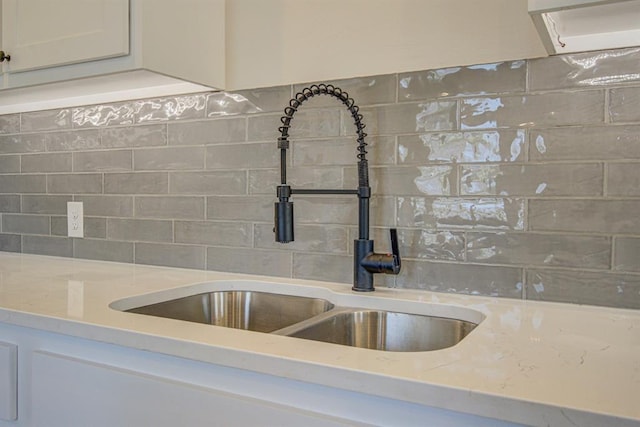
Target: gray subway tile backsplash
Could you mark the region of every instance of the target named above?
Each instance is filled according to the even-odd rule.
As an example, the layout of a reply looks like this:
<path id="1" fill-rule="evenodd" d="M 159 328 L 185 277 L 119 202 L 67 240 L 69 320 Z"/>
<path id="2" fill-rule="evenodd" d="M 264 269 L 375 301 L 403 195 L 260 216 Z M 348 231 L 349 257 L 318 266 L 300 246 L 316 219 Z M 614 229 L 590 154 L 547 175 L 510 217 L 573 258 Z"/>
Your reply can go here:
<path id="1" fill-rule="evenodd" d="M 73 168 L 74 172 L 96 172 L 131 171 L 133 167 L 132 159 L 133 155 L 131 150 L 111 150 L 107 151 L 101 151 L 79 152 L 73 153 Z"/>
<path id="2" fill-rule="evenodd" d="M 21 210 L 21 195 L 14 195 L 0 195 L 0 213 L 19 213 Z M 22 197 L 27 197 L 26 195 Z"/>
<path id="3" fill-rule="evenodd" d="M 604 123 L 604 107 L 605 95 L 603 90 L 587 90 L 589 91 L 558 93 L 552 93 L 512 96 L 467 98 L 462 100 L 461 111 L 461 127 L 466 130 L 477 129 L 486 129 L 512 127 L 535 127 L 581 125 Z"/>
<path id="4" fill-rule="evenodd" d="M 635 122 L 640 121 L 640 112 L 637 107 L 640 102 L 640 87 L 630 87 L 626 88 L 612 89 L 610 93 L 609 110 L 610 118 L 612 122 Z"/>
<path id="5" fill-rule="evenodd" d="M 640 308 L 640 134 L 638 62 L 640 47 L 341 80 L 330 83 L 350 93 L 364 117 L 371 188 L 371 234 L 379 251 L 388 248 L 388 228 L 398 227 L 404 269 L 399 276 L 376 277 L 376 285 L 444 292 Z M 343 282 L 352 281 L 352 246 L 357 234 L 358 205 L 356 196 L 294 196 L 297 241 L 287 245 L 276 243 L 272 234 L 276 184 L 280 183 L 278 140 L 281 115 L 290 98 L 311 83 L 227 92 L 204 93 L 0 116 L 0 250 L 61 256 Z M 317 95 L 302 105 L 291 123 L 287 181 L 294 188 L 357 188 L 355 128 L 350 113 L 333 98 Z M 67 238 L 66 204 L 69 200 L 84 202 L 85 239 Z"/>
<path id="6" fill-rule="evenodd" d="M 0 155 L 0 173 L 19 173 L 21 165 L 20 166 L 21 161 L 19 155 Z"/>
<path id="7" fill-rule="evenodd" d="M 529 161 L 540 162 L 592 160 L 596 161 L 640 159 L 640 125 L 566 127 L 539 129 L 531 129 L 529 135 Z"/>
<path id="8" fill-rule="evenodd" d="M 7 134 L 16 133 L 20 132 L 20 114 L 8 114 L 0 116 L 0 134 Z"/>
<path id="9" fill-rule="evenodd" d="M 0 154 L 15 153 L 19 153 L 40 152 L 44 151 L 45 143 L 38 135 L 33 136 L 29 135 L 0 135 Z"/>
<path id="10" fill-rule="evenodd" d="M 51 130 L 70 129 L 72 126 L 72 111 L 68 109 L 60 109 L 56 110 L 49 110 L 29 112 L 21 114 L 21 132 L 33 132 Z"/>
<path id="11" fill-rule="evenodd" d="M 37 154 L 21 155 L 21 173 L 34 173 L 57 172 L 72 172 L 72 157 L 70 153 L 47 153 L 43 154 Z"/>
<path id="12" fill-rule="evenodd" d="M 534 91 L 598 87 L 634 83 L 640 83 L 640 76 L 638 72 L 638 64 L 640 60 L 640 47 L 605 51 L 597 51 L 554 56 L 542 59 L 529 60 L 529 70 L 530 90 Z"/>

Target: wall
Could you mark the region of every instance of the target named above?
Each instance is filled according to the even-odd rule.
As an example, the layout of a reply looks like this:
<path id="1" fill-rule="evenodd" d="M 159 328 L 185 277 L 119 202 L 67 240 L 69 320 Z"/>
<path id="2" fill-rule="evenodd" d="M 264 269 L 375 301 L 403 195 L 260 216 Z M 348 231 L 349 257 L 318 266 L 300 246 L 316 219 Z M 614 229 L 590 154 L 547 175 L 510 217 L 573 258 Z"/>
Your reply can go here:
<path id="1" fill-rule="evenodd" d="M 361 107 L 369 135 L 373 233 L 380 251 L 387 247 L 388 227 L 398 227 L 404 261 L 402 275 L 378 277 L 378 285 L 508 297 L 640 308 L 640 116 L 637 106 L 640 101 L 640 48 L 437 70 L 373 76 L 334 82 L 352 95 Z M 352 268 L 350 255 L 357 217 L 355 197 L 295 197 L 297 242 L 287 245 L 275 244 L 271 230 L 278 172 L 277 129 L 282 109 L 301 86 L 284 86 L 227 93 L 212 93 L 0 116 L 0 249 L 7 251 L 350 282 Z M 289 179 L 293 187 L 356 187 L 354 130 L 345 110 L 327 97 L 306 102 L 293 121 Z M 65 213 L 68 200 L 84 201 L 86 223 L 84 239 L 67 239 Z"/>

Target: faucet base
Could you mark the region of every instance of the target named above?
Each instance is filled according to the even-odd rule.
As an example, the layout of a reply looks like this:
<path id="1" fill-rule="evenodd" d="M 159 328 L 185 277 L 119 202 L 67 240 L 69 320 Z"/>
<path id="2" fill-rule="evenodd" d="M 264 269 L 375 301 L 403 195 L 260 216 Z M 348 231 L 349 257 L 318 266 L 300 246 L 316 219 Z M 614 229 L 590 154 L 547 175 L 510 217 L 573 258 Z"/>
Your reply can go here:
<path id="1" fill-rule="evenodd" d="M 375 290 L 373 283 L 373 273 L 368 270 L 365 265 L 365 261 L 367 257 L 374 253 L 374 241 L 366 239 L 358 239 L 354 241 L 354 280 L 352 290 L 360 292 L 370 292 Z"/>

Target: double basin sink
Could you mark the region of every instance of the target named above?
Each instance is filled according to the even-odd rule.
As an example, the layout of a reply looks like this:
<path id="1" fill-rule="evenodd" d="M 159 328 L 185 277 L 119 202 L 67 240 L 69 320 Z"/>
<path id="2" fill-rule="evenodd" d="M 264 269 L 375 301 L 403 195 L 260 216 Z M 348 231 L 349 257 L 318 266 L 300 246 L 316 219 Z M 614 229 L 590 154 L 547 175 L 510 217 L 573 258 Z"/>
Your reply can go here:
<path id="1" fill-rule="evenodd" d="M 337 306 L 326 299 L 249 290 L 226 290 L 200 293 L 121 310 L 126 312 L 273 334 L 382 351 L 411 352 L 433 351 L 454 346 L 467 336 L 478 324 L 472 321 L 443 317 L 373 309 Z"/>

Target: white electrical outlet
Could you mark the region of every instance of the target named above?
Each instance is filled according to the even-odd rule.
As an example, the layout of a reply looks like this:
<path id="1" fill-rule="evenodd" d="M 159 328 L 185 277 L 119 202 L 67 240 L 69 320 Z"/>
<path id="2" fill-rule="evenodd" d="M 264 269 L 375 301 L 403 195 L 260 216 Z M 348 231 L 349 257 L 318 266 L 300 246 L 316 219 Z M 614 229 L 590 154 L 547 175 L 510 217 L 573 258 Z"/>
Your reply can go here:
<path id="1" fill-rule="evenodd" d="M 83 211 L 83 202 L 67 202 L 67 215 L 68 237 L 75 237 L 84 238 L 83 228 L 84 230 Z"/>

